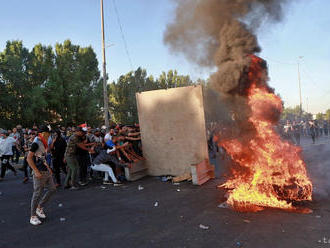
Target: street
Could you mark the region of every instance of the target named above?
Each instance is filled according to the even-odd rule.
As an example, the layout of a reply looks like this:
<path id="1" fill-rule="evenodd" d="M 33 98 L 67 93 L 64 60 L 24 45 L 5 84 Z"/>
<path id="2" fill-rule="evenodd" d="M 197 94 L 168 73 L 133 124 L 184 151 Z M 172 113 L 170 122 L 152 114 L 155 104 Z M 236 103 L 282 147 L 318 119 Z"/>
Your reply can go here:
<path id="1" fill-rule="evenodd" d="M 163 182 L 157 177 L 148 177 L 132 183 L 125 183 L 123 187 L 104 186 L 99 183 L 93 183 L 77 191 L 59 189 L 45 210 L 48 217 L 41 226 L 33 226 L 29 224 L 30 201 L 32 193 L 32 182 L 22 184 L 23 175 L 21 171 L 16 178 L 10 171 L 6 176 L 4 181 L 0 182 L 0 248 L 41 247 L 247 247 L 260 248 L 269 247 L 273 248 L 297 247 L 301 248 L 330 247 L 330 202 L 329 198 L 330 186 L 329 178 L 330 174 L 329 165 L 330 139 L 322 137 L 313 146 L 310 139 L 302 139 L 303 154 L 314 186 L 313 202 L 309 206 L 314 212 L 310 214 L 293 213 L 275 209 L 269 209 L 255 213 L 240 213 L 224 208 L 218 208 L 224 193 L 216 188 L 221 179 L 216 179 L 208 182 L 201 187 L 194 186 L 189 182 L 185 182 L 175 185 L 169 182 Z"/>

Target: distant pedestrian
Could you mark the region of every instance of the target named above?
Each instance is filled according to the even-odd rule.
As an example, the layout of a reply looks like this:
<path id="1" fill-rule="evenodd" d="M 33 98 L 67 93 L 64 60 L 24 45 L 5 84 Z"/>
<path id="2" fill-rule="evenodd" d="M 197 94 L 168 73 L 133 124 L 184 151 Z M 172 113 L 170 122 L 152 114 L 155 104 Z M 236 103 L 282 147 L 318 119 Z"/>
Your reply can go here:
<path id="1" fill-rule="evenodd" d="M 295 143 L 293 137 L 293 127 L 290 121 L 288 120 L 287 120 L 285 125 L 284 126 L 284 137 L 289 141 L 293 143 Z"/>
<path id="2" fill-rule="evenodd" d="M 309 121 L 309 126 L 310 134 L 314 145 L 315 143 L 316 131 L 317 129 L 314 121 L 310 120 L 312 121 Z"/>
<path id="3" fill-rule="evenodd" d="M 295 144 L 298 145 L 300 145 L 301 128 L 301 127 L 298 123 L 294 121 L 293 124 L 292 129 L 293 127 L 293 132 L 295 140 Z"/>
<path id="4" fill-rule="evenodd" d="M 43 219 L 46 218 L 46 215 L 43 208 L 53 194 L 55 193 L 56 189 L 52 176 L 52 172 L 49 166 L 46 161 L 46 155 L 48 147 L 47 143 L 50 133 L 50 131 L 48 127 L 44 125 L 40 127 L 38 136 L 34 139 L 27 157 L 27 161 L 29 165 L 33 171 L 33 178 L 34 190 L 31 202 L 31 212 L 30 223 L 33 225 L 39 225 L 42 223 L 39 218 Z M 47 189 L 46 193 L 44 195 L 44 189 Z"/>
<path id="5" fill-rule="evenodd" d="M 324 132 L 325 136 L 328 136 L 328 123 L 325 119 L 323 127 L 324 128 Z"/>

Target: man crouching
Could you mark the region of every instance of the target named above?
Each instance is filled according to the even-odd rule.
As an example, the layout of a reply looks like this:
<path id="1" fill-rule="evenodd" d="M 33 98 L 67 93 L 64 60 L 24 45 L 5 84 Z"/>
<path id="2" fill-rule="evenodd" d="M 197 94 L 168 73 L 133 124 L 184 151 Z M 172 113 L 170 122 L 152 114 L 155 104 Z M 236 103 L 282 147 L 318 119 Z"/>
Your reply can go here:
<path id="1" fill-rule="evenodd" d="M 46 161 L 46 155 L 48 147 L 48 140 L 50 133 L 49 127 L 43 125 L 39 128 L 39 132 L 38 136 L 34 139 L 27 157 L 27 161 L 29 165 L 33 171 L 33 180 L 34 190 L 31 202 L 31 214 L 30 223 L 33 225 L 39 225 L 42 223 L 39 218 L 43 219 L 47 217 L 46 216 L 43 210 L 43 207 L 53 194 L 55 193 L 56 189 L 52 176 L 52 172 L 49 166 Z M 49 190 L 43 195 L 45 188 Z"/>

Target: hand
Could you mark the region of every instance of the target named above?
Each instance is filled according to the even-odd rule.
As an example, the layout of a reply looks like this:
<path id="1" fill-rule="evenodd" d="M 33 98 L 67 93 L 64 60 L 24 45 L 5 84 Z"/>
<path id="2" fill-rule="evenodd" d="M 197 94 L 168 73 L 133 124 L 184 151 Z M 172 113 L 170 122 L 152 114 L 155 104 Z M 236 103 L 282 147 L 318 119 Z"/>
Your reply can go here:
<path id="1" fill-rule="evenodd" d="M 34 171 L 34 173 L 35 177 L 40 179 L 42 176 L 40 172 L 38 171 Z"/>
<path id="2" fill-rule="evenodd" d="M 66 159 L 64 157 L 63 160 L 64 164 L 66 164 Z"/>

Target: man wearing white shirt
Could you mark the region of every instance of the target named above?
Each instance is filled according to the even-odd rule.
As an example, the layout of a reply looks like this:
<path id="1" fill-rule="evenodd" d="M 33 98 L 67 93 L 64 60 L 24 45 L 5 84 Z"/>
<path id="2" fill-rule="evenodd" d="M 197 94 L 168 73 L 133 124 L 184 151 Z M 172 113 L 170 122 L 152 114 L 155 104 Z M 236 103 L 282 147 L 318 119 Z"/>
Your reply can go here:
<path id="1" fill-rule="evenodd" d="M 1 160 L 1 164 L 2 164 L 1 168 L 0 181 L 4 178 L 7 168 L 13 171 L 16 176 L 16 171 L 14 167 L 10 164 L 9 160 L 12 155 L 13 155 L 13 151 L 12 147 L 16 145 L 16 141 L 13 137 L 9 137 L 9 133 L 6 131 L 4 131 L 3 134 L 3 139 L 4 139 L 1 143 L 1 154 L 2 152 Z"/>
<path id="2" fill-rule="evenodd" d="M 114 133 L 114 129 L 110 129 L 109 132 L 107 132 L 104 138 L 104 142 L 106 142 L 110 140 L 112 140 L 112 136 Z"/>
<path id="3" fill-rule="evenodd" d="M 20 134 L 17 130 L 17 128 L 13 128 L 13 132 L 10 134 L 10 138 L 11 137 L 15 139 L 15 145 L 14 143 L 12 147 L 13 151 L 12 158 L 12 162 L 15 162 L 17 164 L 19 162 L 19 158 L 20 154 L 18 147 L 20 138 Z M 15 156 L 15 161 L 14 159 Z"/>

